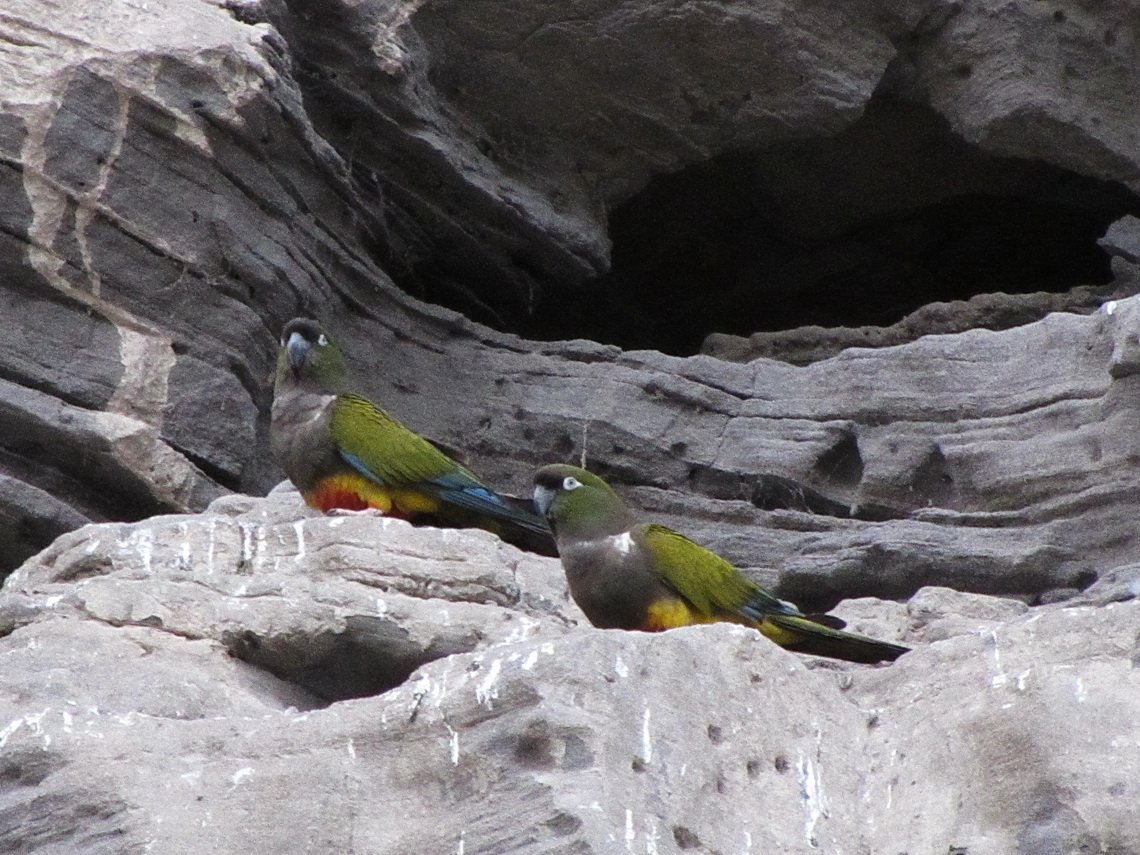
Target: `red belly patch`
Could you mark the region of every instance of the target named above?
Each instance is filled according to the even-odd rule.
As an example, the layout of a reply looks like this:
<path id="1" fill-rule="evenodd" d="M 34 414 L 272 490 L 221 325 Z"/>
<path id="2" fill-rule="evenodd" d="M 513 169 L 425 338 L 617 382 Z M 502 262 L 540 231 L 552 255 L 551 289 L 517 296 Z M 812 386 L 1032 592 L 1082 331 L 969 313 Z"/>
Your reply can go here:
<path id="1" fill-rule="evenodd" d="M 370 507 L 369 503 L 354 490 L 334 483 L 325 482 L 305 496 L 307 503 L 323 512 L 327 512 L 334 508 L 338 509 L 358 511 Z"/>

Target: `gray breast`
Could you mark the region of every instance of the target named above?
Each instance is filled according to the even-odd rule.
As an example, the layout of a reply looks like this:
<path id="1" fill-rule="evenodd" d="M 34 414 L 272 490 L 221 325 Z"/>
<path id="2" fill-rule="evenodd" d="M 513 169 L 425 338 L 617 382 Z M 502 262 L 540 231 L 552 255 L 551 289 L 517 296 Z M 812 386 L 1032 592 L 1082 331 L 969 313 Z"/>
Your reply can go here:
<path id="1" fill-rule="evenodd" d="M 641 550 L 632 538 L 619 536 L 594 541 L 559 544 L 560 554 L 572 597 L 594 626 L 605 628 L 635 629 L 641 626 L 648 605 L 669 592 L 657 576 L 646 568 Z"/>
<path id="2" fill-rule="evenodd" d="M 332 405 L 336 396 L 288 390 L 275 395 L 271 411 L 270 444 L 272 454 L 291 481 L 302 491 L 310 490 L 324 477 L 338 471 L 343 465 L 331 436 L 330 427 Z"/>

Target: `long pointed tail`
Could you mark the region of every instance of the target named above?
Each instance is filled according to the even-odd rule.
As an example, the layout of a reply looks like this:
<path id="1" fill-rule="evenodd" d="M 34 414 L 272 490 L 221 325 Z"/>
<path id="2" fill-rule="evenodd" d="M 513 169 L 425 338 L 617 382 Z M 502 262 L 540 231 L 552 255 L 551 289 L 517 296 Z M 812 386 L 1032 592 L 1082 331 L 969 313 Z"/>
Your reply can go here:
<path id="1" fill-rule="evenodd" d="M 862 663 L 875 663 L 894 660 L 910 649 L 906 647 L 879 641 L 855 634 L 831 628 L 801 616 L 768 613 L 758 627 L 763 634 L 784 648 L 798 652 Z"/>

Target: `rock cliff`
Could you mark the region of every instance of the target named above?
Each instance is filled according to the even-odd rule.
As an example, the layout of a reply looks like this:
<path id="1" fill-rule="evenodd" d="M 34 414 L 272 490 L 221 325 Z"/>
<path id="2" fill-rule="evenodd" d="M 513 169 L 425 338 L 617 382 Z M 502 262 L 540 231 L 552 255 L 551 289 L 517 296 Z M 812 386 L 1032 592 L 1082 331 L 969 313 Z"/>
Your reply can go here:
<path id="1" fill-rule="evenodd" d="M 1094 484 L 1064 472 L 1073 426 L 1087 423 L 1107 392 L 1103 353 L 1133 333 L 1112 319 L 1054 321 L 1010 338 L 969 335 L 806 366 L 679 359 L 568 340 L 586 338 L 692 355 L 708 333 L 707 351 L 741 360 L 764 354 L 809 364 L 852 343 L 900 344 L 924 333 L 1009 326 L 1137 291 L 1138 240 L 1124 224 L 1104 249 L 1095 243 L 1113 221 L 1136 213 L 1139 151 L 1132 115 L 1137 10 L 1124 1 L 1069 9 L 1038 3 L 769 4 L 424 2 L 112 2 L 100 5 L 12 0 L 0 21 L 0 295 L 12 334 L 0 342 L 0 561 L 9 569 L 77 524 L 199 509 L 228 490 L 263 493 L 280 479 L 264 447 L 273 340 L 288 317 L 318 315 L 348 338 L 377 398 L 421 431 L 465 450 L 475 468 L 519 491 L 536 465 L 577 455 L 585 431 L 590 460 L 631 487 L 655 487 L 687 502 L 752 498 L 758 476 L 822 498 L 817 507 L 885 505 L 888 517 L 929 505 L 960 513 L 1018 514 L 1038 502 L 1073 501 Z M 1013 418 L 1043 457 L 998 451 L 989 421 Z M 1112 558 L 1069 573 L 1069 559 L 1048 557 L 1047 586 L 1067 586 Z M 713 508 L 724 543 L 742 536 L 723 507 Z M 989 290 L 1013 295 L 952 301 Z M 1091 468 L 1111 470 L 1112 453 Z"/>
<path id="2" fill-rule="evenodd" d="M 395 520 L 314 516 L 291 491 L 264 498 L 219 498 L 206 513 L 91 526 L 64 536 L 10 577 L 0 601 L 5 691 L 0 699 L 1 841 L 13 852 L 564 852 L 1132 852 L 1140 847 L 1133 816 L 1140 771 L 1130 724 L 1138 713 L 1140 608 L 1123 580 L 1069 604 L 1030 608 L 1021 601 L 928 587 L 901 604 L 872 598 L 845 601 L 837 611 L 856 629 L 915 647 L 891 667 L 858 666 L 789 654 L 747 628 L 718 625 L 651 634 L 593 630 L 567 599 L 558 561 L 519 552 L 485 533 L 417 529 Z"/>
<path id="3" fill-rule="evenodd" d="M 0 815 L 4 844 L 22 852 L 902 852 L 1136 852 L 1135 678 L 1140 330 L 1140 144 L 1134 119 L 1140 13 L 1132 2 L 671 2 L 455 0 L 8 1 L 0 13 L 0 526 L 0 573 L 16 569 L 0 595 Z M 279 483 L 265 443 L 274 341 L 285 320 L 316 315 L 337 331 L 375 398 L 412 427 L 455 448 L 496 487 L 523 494 L 537 465 L 586 457 L 633 505 L 720 551 L 778 594 L 917 648 L 890 668 L 838 667 L 786 653 L 737 628 L 711 627 L 650 636 L 591 631 L 567 599 L 557 563 L 518 552 L 481 533 L 436 532 L 373 519 L 313 517 Z"/>

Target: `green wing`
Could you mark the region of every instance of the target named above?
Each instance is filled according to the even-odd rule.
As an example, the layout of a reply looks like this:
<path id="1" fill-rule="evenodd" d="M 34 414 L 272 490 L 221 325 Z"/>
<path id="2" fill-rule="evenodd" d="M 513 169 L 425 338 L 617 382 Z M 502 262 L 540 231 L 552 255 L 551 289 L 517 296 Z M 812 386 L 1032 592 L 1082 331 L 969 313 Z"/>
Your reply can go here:
<path id="1" fill-rule="evenodd" d="M 672 530 L 660 525 L 646 525 L 641 527 L 639 539 L 652 558 L 653 568 L 665 582 L 693 605 L 700 612 L 710 616 L 727 613 L 747 616 L 753 619 L 760 619 L 759 615 L 766 612 L 789 613 L 789 607 L 746 578 L 728 561 Z"/>
<path id="2" fill-rule="evenodd" d="M 342 456 L 357 469 L 385 486 L 408 486 L 423 483 L 431 483 L 443 487 L 483 486 L 474 475 L 424 439 L 405 427 L 366 399 L 353 395 L 340 395 L 334 405 L 330 425 L 333 438 Z"/>
<path id="3" fill-rule="evenodd" d="M 544 520 L 533 513 L 508 501 L 483 483 L 472 473 L 426 440 L 408 429 L 366 399 L 352 395 L 341 395 L 334 404 L 331 419 L 331 431 L 342 458 L 361 473 L 383 486 L 411 488 L 434 496 L 446 504 L 518 526 L 538 534 L 541 540 L 526 547 L 546 554 L 554 554 L 549 528 Z"/>
<path id="4" fill-rule="evenodd" d="M 634 537 L 652 554 L 654 567 L 660 577 L 699 611 L 707 616 L 734 615 L 753 621 L 761 632 L 782 647 L 800 652 L 865 663 L 890 662 L 909 650 L 905 647 L 838 630 L 820 622 L 816 616 L 805 616 L 792 605 L 777 599 L 743 576 L 726 560 L 671 530 L 659 525 L 646 525 Z"/>

